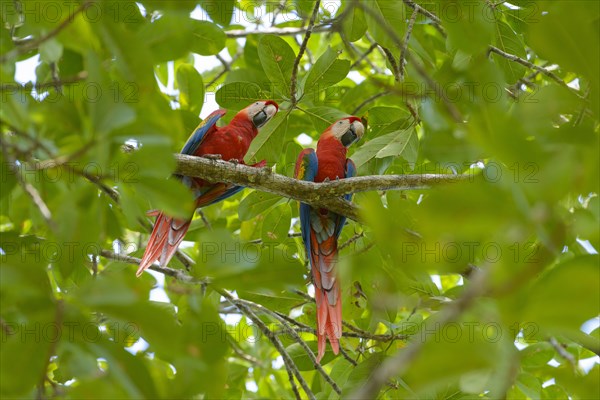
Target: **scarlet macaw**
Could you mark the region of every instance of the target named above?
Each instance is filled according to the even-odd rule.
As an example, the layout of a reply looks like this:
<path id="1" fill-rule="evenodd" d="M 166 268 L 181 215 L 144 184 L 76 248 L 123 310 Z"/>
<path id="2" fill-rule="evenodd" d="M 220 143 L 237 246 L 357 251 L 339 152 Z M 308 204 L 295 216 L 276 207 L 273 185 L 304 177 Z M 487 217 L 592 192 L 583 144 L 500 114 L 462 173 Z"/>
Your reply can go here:
<path id="1" fill-rule="evenodd" d="M 300 218 L 302 237 L 311 268 L 317 311 L 318 363 L 325 353 L 326 335 L 336 355 L 339 351 L 339 339 L 342 333 L 341 295 L 336 270 L 338 238 L 347 218 L 323 208 L 317 209 L 301 202 L 300 207 Z M 347 148 L 361 138 L 364 133 L 364 127 L 359 117 L 347 117 L 337 121 L 323 132 L 317 144 L 317 150 L 307 148 L 301 152 L 295 165 L 295 178 L 305 180 L 319 182 L 356 176 L 356 167 L 352 160 L 346 158 Z M 343 197 L 349 200 L 353 195 L 349 194 Z"/>
<path id="2" fill-rule="evenodd" d="M 233 160 L 242 163 L 252 141 L 258 133 L 258 129 L 267 123 L 278 111 L 278 104 L 271 100 L 255 102 L 236 114 L 228 125 L 223 127 L 217 127 L 216 122 L 227 112 L 222 108 L 210 114 L 194 131 L 180 153 L 196 156 L 220 155 L 223 160 Z M 179 219 L 170 217 L 159 211 L 152 211 L 147 214 L 157 218 L 143 257 L 136 275 L 140 276 L 152 263 L 159 259 L 160 266 L 166 266 L 174 254 L 185 235 L 190 225 L 192 216 L 188 219 Z M 182 176 L 181 181 L 193 191 L 196 200 L 195 207 L 200 208 L 221 201 L 239 192 L 244 187 L 223 183 L 210 183 L 201 179 Z M 264 160 L 252 166 L 260 167 L 266 164 Z"/>

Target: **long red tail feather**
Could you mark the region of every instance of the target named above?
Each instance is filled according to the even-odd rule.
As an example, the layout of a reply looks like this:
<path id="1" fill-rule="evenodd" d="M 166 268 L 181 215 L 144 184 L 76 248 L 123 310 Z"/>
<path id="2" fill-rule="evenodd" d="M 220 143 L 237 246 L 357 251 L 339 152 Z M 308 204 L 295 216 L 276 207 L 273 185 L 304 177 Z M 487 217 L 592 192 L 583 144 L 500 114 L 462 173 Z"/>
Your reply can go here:
<path id="1" fill-rule="evenodd" d="M 144 270 L 151 266 L 158 259 L 161 266 L 166 266 L 176 251 L 190 226 L 191 220 L 174 219 L 162 213 L 154 212 L 149 215 L 157 215 L 157 218 L 140 265 L 135 276 L 140 276 Z"/>

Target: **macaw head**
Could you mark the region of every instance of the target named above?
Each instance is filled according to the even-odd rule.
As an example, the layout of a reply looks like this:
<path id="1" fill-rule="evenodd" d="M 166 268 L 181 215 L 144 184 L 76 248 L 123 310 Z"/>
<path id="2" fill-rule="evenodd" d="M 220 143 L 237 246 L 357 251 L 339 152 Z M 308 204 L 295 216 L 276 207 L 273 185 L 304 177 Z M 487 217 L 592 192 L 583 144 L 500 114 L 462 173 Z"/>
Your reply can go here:
<path id="1" fill-rule="evenodd" d="M 362 138 L 364 131 L 364 126 L 362 123 L 360 118 L 352 116 L 350 117 L 342 118 L 331 125 L 328 129 L 331 135 L 341 142 L 344 147 L 348 147 Z"/>
<path id="2" fill-rule="evenodd" d="M 248 118 L 253 124 L 256 128 L 260 128 L 265 124 L 277 113 L 278 109 L 278 104 L 270 99 L 265 101 L 258 101 L 250 105 L 244 110 L 242 110 L 246 112 Z"/>

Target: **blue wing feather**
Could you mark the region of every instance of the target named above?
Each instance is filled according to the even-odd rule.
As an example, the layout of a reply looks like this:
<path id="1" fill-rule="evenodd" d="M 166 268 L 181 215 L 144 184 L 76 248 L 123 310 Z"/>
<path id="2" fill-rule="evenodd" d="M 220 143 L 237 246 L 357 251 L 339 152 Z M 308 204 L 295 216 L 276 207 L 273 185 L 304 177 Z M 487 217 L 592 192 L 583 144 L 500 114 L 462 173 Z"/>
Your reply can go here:
<path id="1" fill-rule="evenodd" d="M 296 179 L 308 181 L 313 181 L 318 171 L 318 160 L 314 149 L 305 149 L 300 154 L 296 163 L 295 175 Z M 307 256 L 310 256 L 311 252 L 310 243 L 311 221 L 310 223 L 311 208 L 308 204 L 300 203 L 300 219 L 302 236 L 307 252 Z"/>
<path id="2" fill-rule="evenodd" d="M 355 163 L 350 159 L 346 159 L 346 165 L 345 178 L 355 177 L 357 173 Z M 344 226 L 346 221 L 346 217 L 338 216 L 338 220 L 336 222 L 335 234 L 337 239 L 341 233 L 342 229 Z M 350 201 L 353 195 L 350 193 L 343 196 L 346 200 Z"/>
<path id="3" fill-rule="evenodd" d="M 212 113 L 206 118 L 196 127 L 181 151 L 182 154 L 194 155 L 199 146 L 202 142 L 205 137 L 206 137 L 207 133 L 215 129 L 215 124 L 227 111 L 223 109 L 219 109 Z"/>

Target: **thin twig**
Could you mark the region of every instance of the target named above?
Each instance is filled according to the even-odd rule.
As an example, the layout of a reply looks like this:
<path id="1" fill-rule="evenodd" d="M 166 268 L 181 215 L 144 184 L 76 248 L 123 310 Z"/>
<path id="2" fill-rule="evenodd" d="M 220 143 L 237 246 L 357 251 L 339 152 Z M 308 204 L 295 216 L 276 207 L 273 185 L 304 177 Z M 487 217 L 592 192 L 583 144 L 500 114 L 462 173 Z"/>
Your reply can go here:
<path id="1" fill-rule="evenodd" d="M 296 94 L 297 78 L 298 70 L 300 61 L 306 49 L 310 36 L 311 36 L 318 13 L 320 4 L 320 0 L 317 0 L 314 7 L 310 20 L 306 29 L 303 41 L 300 47 L 299 52 L 295 60 L 293 65 L 290 86 L 290 98 L 293 107 L 297 102 Z"/>
<path id="2" fill-rule="evenodd" d="M 293 233 L 288 233 L 287 237 L 290 238 L 300 237 L 302 233 L 298 232 L 291 232 Z M 255 244 L 259 244 L 263 243 L 263 240 L 261 239 L 256 239 L 248 241 L 248 243 Z"/>
<path id="3" fill-rule="evenodd" d="M 396 82 L 400 82 L 400 67 L 396 61 L 396 60 L 394 56 L 389 49 L 386 48 L 382 46 L 380 46 L 383 51 L 384 54 L 390 64 L 392 73 Z"/>
<path id="4" fill-rule="evenodd" d="M 355 68 L 356 67 L 360 65 L 362 61 L 366 59 L 373 68 L 373 64 L 368 59 L 368 55 L 378 46 L 377 43 L 372 43 L 368 49 L 363 53 L 361 55 L 359 59 L 358 59 L 351 65 L 350 70 L 354 70 Z"/>
<path id="5" fill-rule="evenodd" d="M 403 46 L 401 50 L 399 61 L 399 68 L 400 80 L 403 81 L 404 79 L 404 74 L 405 70 L 404 66 L 406 61 L 406 56 L 408 49 L 408 45 L 411 35 L 415 21 L 419 12 L 417 8 L 414 8 L 413 12 L 409 21 L 408 25 L 403 41 Z"/>
<path id="6" fill-rule="evenodd" d="M 353 110 L 351 114 L 356 115 L 363 107 L 379 98 L 389 94 L 391 92 L 385 91 L 383 92 L 377 93 L 369 97 L 362 102 Z"/>
<path id="7" fill-rule="evenodd" d="M 557 341 L 555 337 L 550 337 L 549 342 L 559 355 L 566 360 L 570 364 L 573 369 L 577 369 L 577 364 L 575 359 L 573 355 L 566 350 L 562 345 L 562 344 Z"/>
<path id="8" fill-rule="evenodd" d="M 403 0 L 406 5 L 410 7 L 427 17 L 431 20 L 434 27 L 439 31 L 441 35 L 445 38 L 447 37 L 446 33 L 441 25 L 441 20 L 436 15 L 417 4 L 413 1 L 409 0 Z"/>
<path id="9" fill-rule="evenodd" d="M 243 52 L 241 51 L 235 54 L 232 58 L 232 59 L 228 64 L 225 60 L 221 59 L 225 62 L 224 67 L 212 80 L 205 85 L 206 90 L 207 89 L 211 88 L 213 84 L 214 84 L 224 75 L 229 71 L 231 70 L 231 65 L 241 56 Z"/>
<path id="10" fill-rule="evenodd" d="M 19 184 L 22 188 L 29 196 L 36 207 L 37 207 L 45 221 L 51 230 L 55 230 L 56 226 L 52 218 L 52 215 L 48 207 L 35 187 L 25 180 L 21 173 L 20 169 L 17 165 L 16 161 L 9 155 L 7 148 L 7 144 L 0 135 L 0 146 L 2 149 L 3 156 Z"/>
<path id="11" fill-rule="evenodd" d="M 362 232 L 355 234 L 345 242 L 338 246 L 338 250 L 340 250 L 340 251 L 351 244 L 355 242 L 361 238 L 364 237 L 364 231 L 363 230 Z"/>
<path id="12" fill-rule="evenodd" d="M 174 278 L 181 282 L 187 283 L 200 284 L 206 284 L 208 281 L 208 279 L 202 279 L 204 280 L 197 279 L 189 275 L 182 270 L 174 269 L 167 267 L 163 267 L 155 265 L 151 265 L 149 269 L 163 274 Z M 116 261 L 123 262 L 131 264 L 140 265 L 141 259 L 134 257 L 126 255 L 117 254 L 111 251 L 107 250 L 101 250 L 100 254 L 102 257 Z"/>
<path id="13" fill-rule="evenodd" d="M 571 92 L 580 98 L 584 98 L 581 94 L 577 93 L 577 91 L 570 87 L 561 79 L 557 75 L 550 71 L 546 69 L 536 65 L 522 58 L 512 54 L 507 53 L 496 47 L 490 45 L 488 49 L 490 53 L 491 52 L 499 55 L 511 61 L 516 62 L 531 69 L 535 70 L 545 75 L 560 85 L 566 88 Z"/>

